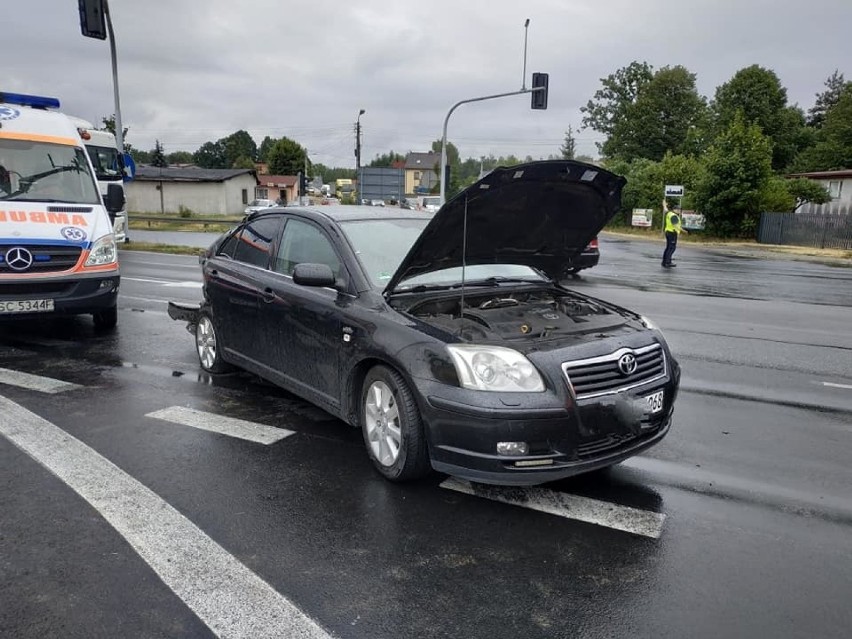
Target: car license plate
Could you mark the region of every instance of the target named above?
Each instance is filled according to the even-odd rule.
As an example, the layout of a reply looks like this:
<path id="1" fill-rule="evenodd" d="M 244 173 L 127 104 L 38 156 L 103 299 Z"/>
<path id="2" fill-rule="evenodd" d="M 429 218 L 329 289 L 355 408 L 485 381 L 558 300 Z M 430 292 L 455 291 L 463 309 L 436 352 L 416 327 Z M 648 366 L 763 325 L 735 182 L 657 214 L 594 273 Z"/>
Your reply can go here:
<path id="1" fill-rule="evenodd" d="M 655 393 L 646 397 L 645 399 L 647 403 L 649 413 L 654 414 L 659 412 L 663 410 L 663 405 L 664 391 L 659 391 Z"/>
<path id="2" fill-rule="evenodd" d="M 32 313 L 41 312 L 49 312 L 54 311 L 54 300 L 50 299 L 43 299 L 39 300 L 26 300 L 0 301 L 0 314 Z"/>

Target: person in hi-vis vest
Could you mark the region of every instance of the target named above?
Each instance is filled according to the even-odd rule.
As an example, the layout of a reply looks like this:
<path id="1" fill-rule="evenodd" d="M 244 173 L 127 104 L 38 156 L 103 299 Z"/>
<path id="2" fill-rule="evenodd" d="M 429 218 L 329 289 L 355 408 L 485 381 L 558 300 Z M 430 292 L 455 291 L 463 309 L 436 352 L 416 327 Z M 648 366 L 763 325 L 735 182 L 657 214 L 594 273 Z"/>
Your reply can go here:
<path id="1" fill-rule="evenodd" d="M 676 267 L 676 264 L 672 263 L 672 257 L 676 249 L 678 236 L 681 232 L 688 233 L 682 226 L 680 216 L 676 211 L 672 210 L 665 211 L 665 227 L 666 247 L 663 254 L 662 261 L 662 267 L 667 268 Z"/>

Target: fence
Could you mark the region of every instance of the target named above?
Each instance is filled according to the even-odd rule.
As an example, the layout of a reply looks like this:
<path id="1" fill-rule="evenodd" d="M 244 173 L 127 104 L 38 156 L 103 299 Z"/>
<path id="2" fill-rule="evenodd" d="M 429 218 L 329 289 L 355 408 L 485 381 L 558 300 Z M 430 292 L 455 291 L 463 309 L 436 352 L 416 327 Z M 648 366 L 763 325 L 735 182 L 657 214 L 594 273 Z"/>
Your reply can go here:
<path id="1" fill-rule="evenodd" d="M 770 213 L 761 214 L 757 242 L 767 244 L 794 245 L 799 246 L 823 248 L 852 249 L 852 215 L 789 213 Z"/>

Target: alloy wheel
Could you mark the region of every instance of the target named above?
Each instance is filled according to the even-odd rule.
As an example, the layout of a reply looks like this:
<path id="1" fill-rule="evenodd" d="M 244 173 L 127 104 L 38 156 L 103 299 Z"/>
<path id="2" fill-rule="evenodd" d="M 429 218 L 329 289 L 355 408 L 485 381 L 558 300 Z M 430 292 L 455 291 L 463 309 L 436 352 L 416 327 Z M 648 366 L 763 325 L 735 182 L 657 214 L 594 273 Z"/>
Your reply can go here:
<path id="1" fill-rule="evenodd" d="M 374 457 L 382 466 L 390 467 L 398 460 L 402 440 L 399 410 L 393 392 L 387 384 L 379 379 L 371 384 L 366 395 L 365 406 L 365 415 L 367 438 Z"/>

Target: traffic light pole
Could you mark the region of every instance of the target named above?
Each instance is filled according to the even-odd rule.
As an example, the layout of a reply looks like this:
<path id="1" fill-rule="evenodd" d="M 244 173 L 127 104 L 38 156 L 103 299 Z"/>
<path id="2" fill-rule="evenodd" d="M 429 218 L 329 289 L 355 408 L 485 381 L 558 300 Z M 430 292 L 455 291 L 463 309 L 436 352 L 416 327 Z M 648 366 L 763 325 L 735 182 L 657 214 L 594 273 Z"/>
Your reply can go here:
<path id="1" fill-rule="evenodd" d="M 440 183 L 440 203 L 442 206 L 445 202 L 446 186 L 446 172 L 447 156 L 446 152 L 448 123 L 451 115 L 461 105 L 474 102 L 478 102 L 511 96 L 537 92 L 540 91 L 547 91 L 547 86 L 526 88 L 511 92 L 496 94 L 463 100 L 458 102 L 451 107 L 446 116 L 443 125 L 443 129 L 441 145 L 441 172 L 439 177 Z"/>
<path id="2" fill-rule="evenodd" d="M 119 153 L 122 157 L 125 152 L 123 134 L 123 128 L 120 105 L 116 49 L 114 32 L 108 2 L 108 0 L 104 0 L 103 5 L 103 11 L 108 31 L 111 55 L 114 91 L 115 113 L 115 128 L 116 146 Z"/>

